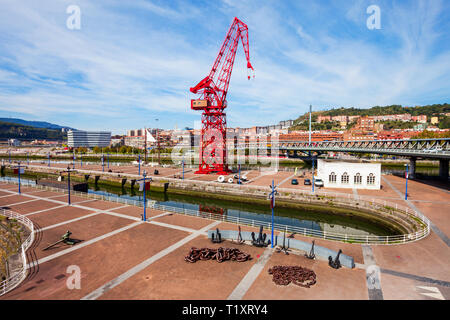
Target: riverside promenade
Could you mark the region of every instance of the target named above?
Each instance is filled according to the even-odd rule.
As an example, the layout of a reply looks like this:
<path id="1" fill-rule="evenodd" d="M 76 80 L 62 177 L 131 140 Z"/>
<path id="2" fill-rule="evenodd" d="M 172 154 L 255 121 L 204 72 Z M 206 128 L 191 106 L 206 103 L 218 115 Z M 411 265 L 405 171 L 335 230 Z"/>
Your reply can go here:
<path id="1" fill-rule="evenodd" d="M 18 287 L 4 295 L 0 299 L 175 299 L 330 299 L 334 300 L 379 299 L 450 300 L 450 254 L 448 239 L 450 232 L 450 196 L 448 190 L 418 181 L 410 181 L 408 187 L 409 201 L 404 201 L 404 179 L 393 176 L 383 176 L 383 190 L 357 192 L 386 199 L 390 202 L 409 206 L 425 215 L 432 222 L 430 235 L 421 240 L 405 244 L 391 245 L 363 245 L 316 239 L 316 244 L 336 251 L 342 249 L 344 254 L 352 256 L 356 265 L 354 269 L 342 268 L 337 270 L 330 268 L 325 260 L 307 260 L 302 252 L 278 253 L 270 248 L 259 248 L 230 241 L 214 245 L 207 237 L 207 231 L 212 229 L 237 230 L 236 224 L 183 215 L 167 211 L 151 209 L 147 211 L 148 221 L 142 221 L 143 208 L 119 203 L 73 196 L 71 206 L 67 205 L 67 194 L 22 186 L 20 196 L 17 185 L 0 183 L 0 207 L 25 215 L 35 226 L 35 240 L 27 252 L 28 276 Z M 317 276 L 317 283 L 309 289 L 292 285 L 276 286 L 267 270 L 274 265 L 299 265 L 313 270 Z M 191 247 L 236 247 L 252 256 L 252 260 L 245 262 L 230 262 L 200 261 L 194 264 L 183 261 Z M 72 233 L 71 237 L 83 241 L 73 246 L 61 244 L 43 252 L 45 247 L 59 239 L 69 229 Z M 71 288 L 68 284 L 73 265 L 80 269 L 80 288 Z M 242 231 L 257 231 L 256 228 L 244 226 Z M 311 238 L 294 235 L 298 239 L 310 242 Z"/>

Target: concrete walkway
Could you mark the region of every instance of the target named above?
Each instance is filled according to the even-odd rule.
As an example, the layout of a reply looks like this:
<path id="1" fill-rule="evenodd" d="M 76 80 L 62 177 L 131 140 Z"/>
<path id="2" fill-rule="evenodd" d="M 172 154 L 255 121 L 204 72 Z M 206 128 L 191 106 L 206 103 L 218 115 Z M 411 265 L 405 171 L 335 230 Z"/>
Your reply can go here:
<path id="1" fill-rule="evenodd" d="M 393 185 L 384 177 L 382 177 L 383 181 L 384 181 L 398 194 L 400 198 L 404 200 L 409 207 L 415 211 L 425 216 L 415 205 L 408 200 L 405 200 L 405 195 L 403 194 Z M 450 240 L 433 222 L 429 219 L 431 228 L 442 240 L 448 246 L 450 246 Z"/>
<path id="2" fill-rule="evenodd" d="M 228 300 L 241 300 L 247 292 L 254 282 L 263 269 L 266 264 L 269 260 L 272 255 L 274 250 L 272 248 L 268 247 L 260 257 L 259 259 L 252 267 L 233 291 L 228 298 Z"/>

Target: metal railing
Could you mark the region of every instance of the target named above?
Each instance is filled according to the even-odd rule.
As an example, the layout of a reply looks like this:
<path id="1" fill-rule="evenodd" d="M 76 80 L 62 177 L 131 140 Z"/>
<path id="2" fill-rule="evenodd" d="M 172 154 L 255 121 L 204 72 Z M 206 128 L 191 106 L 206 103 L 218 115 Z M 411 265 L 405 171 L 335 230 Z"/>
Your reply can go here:
<path id="1" fill-rule="evenodd" d="M 341 194 L 328 192 L 312 193 L 298 192 L 301 190 L 297 190 L 295 199 L 306 203 L 350 208 L 358 210 L 363 210 L 368 213 L 388 218 L 402 225 L 406 222 L 415 224 L 421 226 L 414 231 L 406 234 L 386 236 L 346 234 L 305 228 L 289 225 L 275 223 L 273 229 L 279 231 L 295 233 L 306 236 L 344 242 L 369 244 L 376 245 L 382 245 L 403 244 L 419 240 L 426 237 L 430 232 L 430 220 L 422 214 L 405 206 L 400 205 L 396 203 L 390 203 L 382 199 L 371 198 L 370 200 L 364 200 L 362 196 L 355 200 L 351 194 Z M 271 230 L 271 223 L 265 221 L 218 214 L 158 204 L 154 201 L 148 201 L 146 206 L 154 209 L 210 219 L 250 226 L 258 227 L 262 225 L 265 229 Z M 142 206 L 144 201 L 124 198 L 117 196 L 102 195 L 75 191 L 71 191 L 71 194 L 86 198 L 115 202 L 135 206 Z M 60 189 L 41 185 L 29 184 L 34 187 L 46 190 L 67 193 L 67 190 Z M 293 189 L 278 188 L 278 192 L 288 192 L 292 193 Z M 14 184 L 18 181 L 10 181 Z"/>
<path id="2" fill-rule="evenodd" d="M 35 237 L 34 230 L 34 226 L 30 219 L 24 216 L 9 210 L 3 209 L 0 211 L 0 215 L 5 216 L 12 219 L 15 219 L 19 222 L 24 225 L 30 230 L 30 234 L 26 240 L 22 244 L 19 250 L 21 254 L 20 255 L 22 266 L 20 271 L 11 276 L 0 283 L 0 296 L 10 291 L 16 287 L 26 278 L 27 274 L 27 269 L 26 252 L 33 242 Z"/>

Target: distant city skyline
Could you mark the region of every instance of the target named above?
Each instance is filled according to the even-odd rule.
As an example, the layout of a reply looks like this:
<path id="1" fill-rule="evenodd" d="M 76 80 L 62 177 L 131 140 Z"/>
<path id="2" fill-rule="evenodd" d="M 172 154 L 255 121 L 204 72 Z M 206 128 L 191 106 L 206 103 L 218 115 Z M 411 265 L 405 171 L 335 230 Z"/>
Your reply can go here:
<path id="1" fill-rule="evenodd" d="M 201 118 L 201 113 L 190 110 L 190 99 L 196 97 L 188 90 L 208 74 L 234 16 L 245 22 L 249 28 L 250 57 L 256 73 L 255 79 L 247 80 L 244 53 L 239 44 L 228 96 L 227 120 L 230 127 L 246 127 L 271 125 L 283 120 L 294 119 L 308 111 L 310 103 L 314 111 L 343 107 L 363 108 L 396 104 L 409 106 L 445 103 L 450 95 L 450 4 L 444 1 L 345 1 L 247 1 L 172 1 L 168 2 L 136 0 L 132 2 L 110 1 L 16 1 L 4 0 L 0 13 L 0 117 L 49 122 L 82 130 L 105 130 L 124 135 L 128 129 L 148 127 L 167 129 L 193 127 Z M 74 4 L 80 7 L 80 29 L 69 29 L 67 8 Z M 368 7 L 375 4 L 380 10 L 380 28 L 368 29 Z"/>

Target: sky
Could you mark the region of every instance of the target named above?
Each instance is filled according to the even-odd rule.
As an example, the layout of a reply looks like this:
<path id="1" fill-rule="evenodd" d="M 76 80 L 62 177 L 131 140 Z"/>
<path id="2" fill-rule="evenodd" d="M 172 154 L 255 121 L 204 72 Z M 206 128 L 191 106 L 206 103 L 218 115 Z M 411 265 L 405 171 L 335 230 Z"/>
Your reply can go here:
<path id="1" fill-rule="evenodd" d="M 244 48 L 239 43 L 227 98 L 227 122 L 229 127 L 246 127 L 271 125 L 283 120 L 294 119 L 308 111 L 310 103 L 314 110 L 348 107 L 364 108 L 396 104 L 411 106 L 450 102 L 450 1 L 403 1 L 360 0 L 352 1 L 261 0 L 169 1 L 143 0 L 124 1 L 118 0 L 82 1 L 78 0 L 0 0 L 0 117 L 22 118 L 26 120 L 45 121 L 82 130 L 105 130 L 124 135 L 126 130 L 145 127 L 173 128 L 198 127 L 202 112 L 190 110 L 190 99 L 197 98 L 189 90 L 208 74 L 235 16 L 248 25 L 249 33 L 250 60 L 255 70 L 255 78 L 248 81 Z M 68 28 L 67 21 L 73 21 L 73 11 L 66 12 L 70 5 L 76 5 L 80 10 L 79 28 Z M 372 5 L 379 7 L 379 25 L 375 28 L 368 28 L 368 21 L 374 23 L 374 11 L 367 9 Z"/>

